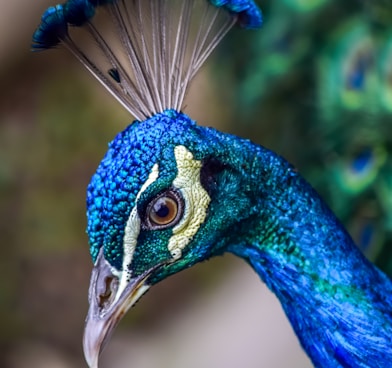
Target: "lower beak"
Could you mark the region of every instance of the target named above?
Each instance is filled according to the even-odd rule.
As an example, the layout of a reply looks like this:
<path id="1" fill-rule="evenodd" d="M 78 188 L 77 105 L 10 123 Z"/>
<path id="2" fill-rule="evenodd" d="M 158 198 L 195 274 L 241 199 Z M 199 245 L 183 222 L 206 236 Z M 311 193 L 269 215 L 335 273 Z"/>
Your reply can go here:
<path id="1" fill-rule="evenodd" d="M 85 324 L 83 340 L 83 348 L 86 361 L 90 368 L 97 368 L 99 355 L 119 322 L 126 313 L 149 288 L 147 280 L 152 273 L 162 266 L 161 263 L 143 273 L 142 275 L 130 279 L 123 291 L 119 290 L 120 294 L 117 291 L 119 281 L 117 277 L 113 276 L 110 266 L 103 256 L 103 252 L 101 251 L 92 272 L 89 291 L 89 308 Z"/>

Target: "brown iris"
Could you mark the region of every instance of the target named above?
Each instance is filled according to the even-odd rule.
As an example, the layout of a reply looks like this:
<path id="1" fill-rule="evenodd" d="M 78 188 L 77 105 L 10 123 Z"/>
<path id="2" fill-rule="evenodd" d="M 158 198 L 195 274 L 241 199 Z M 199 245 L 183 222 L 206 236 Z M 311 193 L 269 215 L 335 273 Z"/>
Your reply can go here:
<path id="1" fill-rule="evenodd" d="M 162 197 L 157 199 L 150 210 L 149 216 L 151 222 L 157 225 L 166 225 L 172 222 L 176 217 L 178 210 L 177 204 L 173 198 L 167 197 Z"/>
<path id="2" fill-rule="evenodd" d="M 177 191 L 171 190 L 167 191 L 156 197 L 150 202 L 147 208 L 146 218 L 148 227 L 152 229 L 163 228 L 170 226 L 172 226 L 178 222 L 182 211 L 182 199 L 180 195 Z"/>

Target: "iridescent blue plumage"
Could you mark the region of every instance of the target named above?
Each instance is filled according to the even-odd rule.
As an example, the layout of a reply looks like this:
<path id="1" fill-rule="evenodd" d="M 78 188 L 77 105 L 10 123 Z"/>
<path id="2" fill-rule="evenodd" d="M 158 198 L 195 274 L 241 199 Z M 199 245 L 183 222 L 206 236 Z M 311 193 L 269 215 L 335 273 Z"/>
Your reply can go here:
<path id="1" fill-rule="evenodd" d="M 89 292 L 90 306 L 85 326 L 84 347 L 86 359 L 90 367 L 96 367 L 102 346 L 126 311 L 153 285 L 173 274 L 216 255 L 231 252 L 245 259 L 278 297 L 302 345 L 316 367 L 390 367 L 392 360 L 392 281 L 365 258 L 340 223 L 314 190 L 287 161 L 274 153 L 247 140 L 199 126 L 180 110 L 190 81 L 222 37 L 236 23 L 251 29 L 261 24 L 261 13 L 252 0 L 164 0 L 70 1 L 46 12 L 33 38 L 37 49 L 54 47 L 60 39 L 111 93 L 138 119 L 116 136 L 88 186 L 87 209 L 90 250 L 94 263 Z M 370 145 L 357 151 L 338 174 L 344 183 L 352 181 L 356 186 L 347 188 L 347 195 L 368 185 L 369 172 L 378 171 L 383 163 L 382 150 Z M 92 61 L 67 33 L 68 26 L 83 26 L 98 46 L 104 60 Z M 93 23 L 93 15 L 98 5 L 107 5 L 118 39 L 104 39 Z M 358 62 L 348 71 L 348 89 L 361 90 L 367 75 L 366 62 Z M 372 230 L 363 234 L 363 243 L 369 242 Z M 357 176 L 366 178 L 359 189 Z M 124 54 L 117 54 L 116 40 Z M 196 32 L 191 32 L 194 21 L 198 27 Z M 315 8 L 325 3 L 316 0 Z M 285 42 L 276 44 L 286 49 Z M 290 1 L 296 8 L 300 3 Z"/>
<path id="2" fill-rule="evenodd" d="M 104 253 L 110 264 L 118 269 L 122 269 L 122 240 L 124 236 L 124 225 L 135 202 L 138 190 L 147 179 L 152 167 L 163 155 L 162 149 L 169 150 L 169 143 L 174 147 L 174 143 L 185 142 L 189 133 L 186 127 L 194 123 L 187 117 L 173 110 L 169 110 L 164 113 L 153 117 L 147 121 L 141 122 L 135 121 L 124 131 L 118 134 L 110 144 L 109 149 L 92 179 L 87 191 L 88 229 L 92 255 L 94 262 L 101 247 L 104 247 Z M 167 171 L 175 173 L 175 167 L 170 167 Z M 198 144 L 204 144 L 201 139 Z"/>
<path id="3" fill-rule="evenodd" d="M 158 179 L 139 203 L 141 218 L 144 205 L 172 183 L 176 175 L 174 148 L 179 145 L 187 146 L 196 158 L 208 164 L 208 160 L 213 157 L 216 170 L 210 169 L 205 186 L 212 199 L 207 222 L 203 224 L 180 261 L 166 266 L 149 280 L 153 284 L 195 263 L 228 251 L 246 259 L 269 287 L 277 295 L 303 346 L 310 356 L 316 367 L 387 367 L 392 360 L 392 285 L 391 280 L 365 259 L 342 226 L 316 193 L 286 161 L 272 152 L 245 140 L 207 128 L 198 126 L 185 115 L 174 111 L 167 111 L 141 123 L 134 123 L 116 137 L 89 187 L 89 198 L 99 199 L 102 207 L 98 208 L 89 200 L 89 218 L 92 222 L 100 215 L 99 228 L 89 227 L 90 238 L 96 239 L 104 249 L 105 258 L 118 269 L 122 265 L 120 241 L 108 239 L 113 230 L 122 240 L 124 228 L 130 209 L 135 205 L 136 189 L 145 181 L 154 162 L 162 168 Z M 137 276 L 153 265 L 170 257 L 166 245 L 173 232 L 168 230 L 157 237 L 150 231 L 141 231 L 134 260 L 129 266 Z M 98 194 L 95 189 L 106 185 L 106 189 Z M 130 180 L 137 180 L 140 184 L 127 185 Z M 104 205 L 104 201 L 117 201 L 121 202 Z"/>
<path id="4" fill-rule="evenodd" d="M 253 1 L 245 0 L 209 0 L 211 4 L 217 7 L 222 7 L 226 9 L 230 12 L 240 15 L 239 22 L 242 27 L 250 29 L 255 28 L 259 28 L 262 23 L 262 18 L 261 13 L 257 5 Z"/>
<path id="5" fill-rule="evenodd" d="M 48 8 L 42 17 L 41 22 L 33 36 L 33 43 L 32 48 L 38 50 L 43 50 L 51 48 L 58 45 L 68 34 L 68 25 L 80 27 L 92 19 L 95 14 L 95 7 L 103 5 L 110 4 L 113 0 L 101 1 L 79 0 L 69 0 L 63 4 Z"/>
<path id="6" fill-rule="evenodd" d="M 91 1 L 87 0 L 70 0 L 65 3 L 64 6 L 65 21 L 72 26 L 81 26 L 90 20 L 94 16 L 95 12 L 95 8 L 97 4 L 94 5 Z"/>
<path id="7" fill-rule="evenodd" d="M 44 13 L 41 18 L 41 23 L 33 35 L 33 41 L 32 48 L 35 50 L 43 50 L 57 46 L 61 40 L 65 38 L 68 32 L 64 14 L 64 9 L 63 5 L 58 5 L 54 7 L 49 7 Z"/>

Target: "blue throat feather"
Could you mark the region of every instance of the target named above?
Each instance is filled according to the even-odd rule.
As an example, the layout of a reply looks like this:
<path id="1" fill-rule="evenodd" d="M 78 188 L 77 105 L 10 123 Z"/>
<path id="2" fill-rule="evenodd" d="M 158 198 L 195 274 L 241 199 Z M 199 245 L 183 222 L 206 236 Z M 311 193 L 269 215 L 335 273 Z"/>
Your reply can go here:
<path id="1" fill-rule="evenodd" d="M 303 347 L 316 367 L 390 367 L 392 363 L 392 281 L 363 256 L 346 231 L 312 188 L 289 163 L 274 153 L 247 140 L 199 126 L 180 110 L 189 82 L 227 31 L 236 23 L 245 28 L 258 28 L 261 24 L 261 13 L 252 0 L 174 0 L 70 1 L 46 10 L 33 37 L 33 49 L 41 50 L 55 47 L 60 43 L 66 46 L 93 74 L 137 119 L 115 138 L 88 186 L 87 197 L 88 232 L 92 259 L 94 263 L 89 292 L 90 305 L 83 340 L 85 356 L 90 367 L 97 367 L 101 349 L 126 311 L 153 285 L 173 274 L 216 255 L 230 252 L 246 260 L 278 297 Z M 94 63 L 94 54 L 88 56 L 74 39 L 73 31 L 80 27 L 87 31 L 104 57 Z M 117 39 L 106 38 L 94 24 L 98 12 L 110 17 Z M 352 171 L 362 171 L 372 157 L 366 152 L 353 163 Z M 354 76 L 353 83 L 357 86 L 360 80 Z"/>

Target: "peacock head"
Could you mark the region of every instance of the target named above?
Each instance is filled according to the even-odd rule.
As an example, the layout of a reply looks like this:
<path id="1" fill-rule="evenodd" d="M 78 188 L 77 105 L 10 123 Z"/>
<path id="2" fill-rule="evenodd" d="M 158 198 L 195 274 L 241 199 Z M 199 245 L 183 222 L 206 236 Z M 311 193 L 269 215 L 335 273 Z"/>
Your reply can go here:
<path id="1" fill-rule="evenodd" d="M 225 180 L 216 180 L 225 171 L 225 162 L 239 162 L 232 158 L 228 159 L 229 151 L 233 151 L 233 144 L 214 130 L 199 127 L 180 111 L 190 82 L 221 39 L 236 24 L 244 28 L 259 28 L 262 22 L 261 12 L 253 0 L 148 0 L 116 1 L 69 0 L 62 4 L 48 8 L 33 36 L 33 50 L 51 49 L 61 43 L 77 57 L 83 64 L 132 115 L 138 120 L 115 138 L 89 186 L 87 204 L 90 249 L 94 264 L 89 293 L 90 305 L 85 328 L 84 345 L 85 355 L 90 367 L 96 367 L 101 347 L 123 315 L 151 285 L 222 250 L 225 237 L 221 235 L 233 222 L 230 217 L 245 207 L 238 204 L 241 198 L 234 185 L 223 188 Z M 230 211 L 215 211 L 214 203 L 227 207 L 231 198 L 233 209 L 231 216 L 224 216 Z M 90 40 L 91 47 L 84 48 L 86 37 Z M 100 31 L 100 20 L 106 20 Z M 231 174 L 232 179 L 242 177 Z"/>
<path id="2" fill-rule="evenodd" d="M 115 138 L 88 187 L 87 205 L 88 209 L 88 232 L 94 266 L 90 284 L 89 299 L 90 307 L 86 322 L 84 341 L 84 350 L 90 366 L 95 366 L 100 349 L 126 311 L 154 284 L 175 273 L 217 254 L 222 253 L 229 241 L 230 228 L 234 226 L 242 216 L 249 215 L 248 197 L 245 190 L 240 193 L 236 190 L 246 176 L 233 169 L 233 142 L 229 142 L 230 136 L 220 133 L 213 129 L 198 126 L 184 114 L 170 109 L 142 122 L 135 122 Z M 240 170 L 247 164 L 243 163 Z"/>

